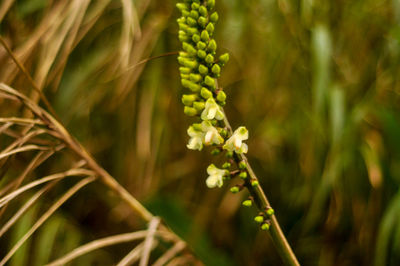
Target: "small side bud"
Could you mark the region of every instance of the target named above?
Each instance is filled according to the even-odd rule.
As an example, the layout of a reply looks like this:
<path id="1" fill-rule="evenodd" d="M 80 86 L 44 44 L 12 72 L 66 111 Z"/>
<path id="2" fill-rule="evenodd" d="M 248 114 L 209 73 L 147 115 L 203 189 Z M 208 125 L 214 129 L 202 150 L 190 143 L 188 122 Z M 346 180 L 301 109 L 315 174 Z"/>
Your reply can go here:
<path id="1" fill-rule="evenodd" d="M 220 154 L 221 150 L 220 152 L 220 149 L 216 148 L 217 149 L 213 149 L 211 152 L 211 155 L 216 155 Z"/>
<path id="2" fill-rule="evenodd" d="M 207 8 L 204 6 L 200 6 L 199 8 L 199 12 L 202 16 L 206 17 L 208 14 Z"/>
<path id="3" fill-rule="evenodd" d="M 235 194 L 239 192 L 240 191 L 239 187 L 235 186 L 233 187 L 231 187 L 230 190 L 233 194 Z"/>
<path id="4" fill-rule="evenodd" d="M 226 53 L 222 54 L 219 58 L 219 63 L 223 64 L 222 65 L 226 64 L 229 60 L 229 53 Z"/>
<path id="5" fill-rule="evenodd" d="M 205 57 L 205 59 L 206 63 L 211 64 L 214 62 L 214 58 L 213 55 L 209 54 Z"/>
<path id="6" fill-rule="evenodd" d="M 266 231 L 270 229 L 270 224 L 268 223 L 264 223 L 261 225 L 261 229 L 265 231 Z"/>
<path id="7" fill-rule="evenodd" d="M 259 223 L 263 223 L 264 221 L 264 217 L 262 216 L 256 216 L 254 219 L 255 222 Z"/>
<path id="8" fill-rule="evenodd" d="M 195 19 L 189 16 L 192 14 L 189 13 L 187 18 L 186 20 L 188 25 L 192 27 L 193 27 L 197 26 L 197 23 L 196 19 Z"/>
<path id="9" fill-rule="evenodd" d="M 197 95 L 193 94 L 184 94 L 186 95 L 182 95 L 182 99 L 181 99 L 183 104 L 187 106 L 191 106 L 196 99 L 197 97 Z"/>
<path id="10" fill-rule="evenodd" d="M 216 98 L 217 100 L 217 101 L 221 102 L 225 102 L 226 98 L 226 95 L 224 91 L 219 91 Z"/>
<path id="11" fill-rule="evenodd" d="M 216 51 L 217 47 L 216 41 L 214 39 L 210 40 L 210 41 L 207 48 L 209 51 L 214 52 Z"/>
<path id="12" fill-rule="evenodd" d="M 241 172 L 239 175 L 239 176 L 241 179 L 245 179 L 249 176 L 247 176 L 247 172 Z"/>
<path id="13" fill-rule="evenodd" d="M 197 43 L 198 42 L 200 41 L 200 36 L 198 34 L 194 34 L 192 37 L 193 42 Z"/>
<path id="14" fill-rule="evenodd" d="M 214 32 L 215 28 L 213 23 L 211 22 L 207 24 L 206 29 L 207 31 L 210 35 Z"/>
<path id="15" fill-rule="evenodd" d="M 219 17 L 217 12 L 213 12 L 210 16 L 210 21 L 216 23 L 218 21 Z"/>
<path id="16" fill-rule="evenodd" d="M 201 33 L 201 40 L 206 41 L 208 41 L 210 37 L 209 36 L 209 32 L 207 30 L 203 30 Z"/>
<path id="17" fill-rule="evenodd" d="M 207 18 L 206 18 L 202 16 L 200 16 L 198 20 L 198 24 L 203 28 L 205 28 L 207 23 Z"/>
<path id="18" fill-rule="evenodd" d="M 246 163 L 244 161 L 240 161 L 238 165 L 239 169 L 243 170 L 247 168 Z"/>
<path id="19" fill-rule="evenodd" d="M 206 49 L 207 46 L 206 45 L 204 42 L 200 41 L 201 42 L 198 42 L 196 46 L 197 46 L 198 49 L 202 50 Z"/>
<path id="20" fill-rule="evenodd" d="M 197 115 L 197 110 L 195 108 L 186 106 L 184 108 L 184 113 L 189 116 L 193 116 Z"/>
<path id="21" fill-rule="evenodd" d="M 208 73 L 208 68 L 205 66 L 201 64 L 200 63 L 198 70 L 200 74 L 205 75 Z"/>
<path id="22" fill-rule="evenodd" d="M 259 182 L 257 180 L 253 180 L 252 182 L 251 180 L 251 184 L 253 187 L 257 187 L 259 184 Z"/>
<path id="23" fill-rule="evenodd" d="M 220 66 L 218 64 L 214 64 L 211 70 L 212 72 L 213 73 L 217 75 L 219 75 L 221 70 Z"/>
<path id="24" fill-rule="evenodd" d="M 274 215 L 274 209 L 270 208 L 268 208 L 268 210 L 266 212 L 267 215 L 270 216 Z"/>
<path id="25" fill-rule="evenodd" d="M 231 165 L 229 162 L 225 162 L 222 166 L 222 168 L 227 169 L 228 169 L 232 166 Z"/>
<path id="26" fill-rule="evenodd" d="M 204 82 L 205 84 L 210 87 L 214 87 L 215 86 L 215 82 L 213 78 L 207 75 L 206 77 L 205 75 Z"/>
<path id="27" fill-rule="evenodd" d="M 233 158 L 233 152 L 231 151 L 226 151 L 225 156 L 228 158 Z"/>
<path id="28" fill-rule="evenodd" d="M 197 101 L 193 103 L 193 107 L 198 111 L 199 111 L 199 112 L 203 110 L 205 106 L 205 103 L 202 101 Z"/>
<path id="29" fill-rule="evenodd" d="M 199 50 L 197 51 L 197 55 L 200 59 L 204 59 L 206 57 L 207 53 L 203 50 Z"/>
<path id="30" fill-rule="evenodd" d="M 242 204 L 243 206 L 250 207 L 252 206 L 252 201 L 249 199 L 242 202 Z"/>
<path id="31" fill-rule="evenodd" d="M 204 87 L 202 87 L 200 93 L 203 98 L 207 99 L 211 97 L 212 97 L 212 92 L 206 88 Z"/>

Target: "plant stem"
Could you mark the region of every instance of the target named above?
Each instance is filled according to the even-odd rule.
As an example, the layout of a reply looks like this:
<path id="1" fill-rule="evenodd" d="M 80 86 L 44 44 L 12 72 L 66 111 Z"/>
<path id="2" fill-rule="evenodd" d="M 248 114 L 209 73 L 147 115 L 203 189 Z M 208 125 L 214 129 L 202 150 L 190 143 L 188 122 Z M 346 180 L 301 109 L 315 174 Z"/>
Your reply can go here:
<path id="1" fill-rule="evenodd" d="M 271 226 L 269 230 L 272 240 L 285 264 L 292 266 L 298 266 L 300 265 L 280 226 L 278 221 L 275 215 L 272 215 L 270 219 L 271 219 Z M 261 212 L 265 213 L 267 209 L 271 207 L 269 202 L 261 186 L 259 185 L 255 187 L 252 186 L 248 177 L 245 182 L 245 185 L 253 198 L 258 208 Z M 244 154 L 239 154 L 234 157 L 236 164 L 239 164 L 240 161 L 244 161 L 251 180 L 258 181 L 258 179 L 250 165 L 247 158 Z M 231 136 L 233 131 L 224 111 L 224 123 Z"/>

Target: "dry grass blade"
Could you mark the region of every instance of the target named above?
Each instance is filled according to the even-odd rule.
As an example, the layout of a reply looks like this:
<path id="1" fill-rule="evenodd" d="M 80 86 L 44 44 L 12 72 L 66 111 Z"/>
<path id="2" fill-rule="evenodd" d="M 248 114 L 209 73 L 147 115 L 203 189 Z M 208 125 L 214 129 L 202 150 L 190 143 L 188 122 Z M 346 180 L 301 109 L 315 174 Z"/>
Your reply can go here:
<path id="1" fill-rule="evenodd" d="M 26 134 L 22 134 L 22 136 L 16 140 L 1 152 L 0 155 L 12 151 L 15 147 L 20 146 L 27 142 L 32 138 L 42 134 L 47 132 L 45 131 L 47 130 L 39 129 L 35 130 L 28 133 L 27 132 L 31 129 L 29 128 L 25 128 L 23 133 L 27 133 Z M 20 148 L 22 148 L 21 146 Z M 45 148 L 44 146 L 43 148 Z"/>
<path id="2" fill-rule="evenodd" d="M 32 188 L 41 184 L 55 180 L 64 178 L 68 176 L 90 176 L 94 174 L 92 171 L 85 169 L 71 169 L 67 171 L 62 173 L 53 174 L 34 181 L 28 184 L 9 194 L 0 199 L 0 208 L 13 199 L 22 193 Z"/>
<path id="3" fill-rule="evenodd" d="M 41 216 L 25 235 L 20 239 L 0 262 L 0 266 L 4 265 L 15 253 L 28 238 L 47 220 L 56 210 L 78 191 L 89 183 L 93 182 L 97 178 L 91 176 L 82 180 L 75 185 L 70 189 L 56 202 Z"/>
<path id="4" fill-rule="evenodd" d="M 0 123 L 10 123 L 23 125 L 27 124 L 32 125 L 43 125 L 45 124 L 41 121 L 37 119 L 31 119 L 27 118 L 15 117 L 1 118 L 0 116 Z M 1 129 L 0 132 L 1 134 Z"/>
<path id="5" fill-rule="evenodd" d="M 118 266 L 125 266 L 134 264 L 141 256 L 142 253 L 144 248 L 144 243 L 142 243 L 138 245 L 121 260 L 117 265 Z M 158 241 L 154 241 L 150 247 L 152 250 L 158 243 Z"/>
<path id="6" fill-rule="evenodd" d="M 4 233 L 6 233 L 9 228 L 27 211 L 40 197 L 42 195 L 46 192 L 53 186 L 54 186 L 57 181 L 54 181 L 43 188 L 36 193 L 19 209 L 7 222 L 0 230 L 0 236 L 1 238 Z"/>
<path id="7" fill-rule="evenodd" d="M 139 266 L 146 266 L 148 263 L 150 255 L 151 250 L 153 246 L 154 236 L 158 226 L 160 222 L 160 218 L 158 217 L 154 217 L 150 222 L 149 224 L 148 233 L 144 242 L 144 245 L 142 255 L 140 261 Z"/>
<path id="8" fill-rule="evenodd" d="M 4 0 L 0 8 L 0 22 L 2 21 L 5 15 L 9 9 L 12 5 L 15 0 Z"/>
<path id="9" fill-rule="evenodd" d="M 134 7 L 133 2 L 129 0 L 121 0 L 123 12 L 123 22 L 122 26 L 123 26 L 121 35 L 120 48 L 120 60 L 122 69 L 124 69 L 128 66 L 131 49 L 135 31 L 134 18 L 136 15 L 136 11 Z"/>
<path id="10" fill-rule="evenodd" d="M 154 266 L 161 266 L 166 265 L 166 263 L 172 259 L 180 252 L 186 247 L 186 243 L 182 241 L 179 241 L 158 259 L 153 265 Z"/>
<path id="11" fill-rule="evenodd" d="M 36 145 L 28 145 L 17 148 L 8 152 L 6 152 L 0 153 L 0 160 L 11 155 L 23 152 L 35 150 L 46 150 L 50 149 L 48 147 L 44 147 Z"/>
<path id="12" fill-rule="evenodd" d="M 148 233 L 146 229 L 142 231 L 138 231 L 133 233 L 129 233 L 117 235 L 96 240 L 79 247 L 62 257 L 46 265 L 49 266 L 55 266 L 64 265 L 68 263 L 76 258 L 95 250 L 105 247 L 117 244 L 129 242 L 140 239 L 145 238 Z"/>

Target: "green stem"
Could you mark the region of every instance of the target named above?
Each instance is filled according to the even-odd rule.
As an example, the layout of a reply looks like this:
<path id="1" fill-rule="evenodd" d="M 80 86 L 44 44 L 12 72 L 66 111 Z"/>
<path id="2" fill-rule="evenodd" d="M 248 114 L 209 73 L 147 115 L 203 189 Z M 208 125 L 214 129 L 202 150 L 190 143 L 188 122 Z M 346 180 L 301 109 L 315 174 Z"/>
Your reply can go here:
<path id="1" fill-rule="evenodd" d="M 300 265 L 295 255 L 284 234 L 275 215 L 272 215 L 270 219 L 271 219 L 271 226 L 269 230 L 271 238 L 279 253 L 286 265 L 294 266 L 298 266 Z M 255 187 L 252 186 L 248 177 L 245 184 L 249 192 L 254 199 L 254 201 L 261 212 L 265 213 L 266 209 L 271 207 L 271 206 L 261 186 L 259 185 Z M 243 154 L 238 154 L 238 156 L 235 156 L 235 161 L 238 165 L 240 161 L 244 161 L 251 180 L 258 181 L 258 179 L 251 167 L 246 156 Z M 231 136 L 233 131 L 224 111 L 224 123 Z"/>

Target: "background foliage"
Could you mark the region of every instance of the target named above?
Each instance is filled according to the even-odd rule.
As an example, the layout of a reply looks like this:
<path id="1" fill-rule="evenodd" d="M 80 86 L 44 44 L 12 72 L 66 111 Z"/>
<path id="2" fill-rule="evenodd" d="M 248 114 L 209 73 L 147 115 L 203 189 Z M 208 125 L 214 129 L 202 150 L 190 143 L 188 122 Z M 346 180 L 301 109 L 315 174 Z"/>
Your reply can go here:
<path id="1" fill-rule="evenodd" d="M 296 254 L 303 265 L 400 265 L 400 122 L 399 118 L 400 98 L 400 2 L 396 0 L 323 1 L 319 0 L 219 0 L 216 7 L 220 15 L 216 36 L 220 52 L 229 51 L 232 58 L 223 71 L 220 84 L 228 94 L 226 112 L 233 127 L 243 124 L 250 130 L 248 157 L 263 186 Z M 147 58 L 178 50 L 175 2 L 171 0 L 159 1 L 152 0 L 122 1 L 100 0 L 47 1 L 43 0 L 5 0 L 0 3 L 0 33 L 46 95 L 63 123 L 109 172 L 155 214 L 161 216 L 171 228 L 193 247 L 196 255 L 207 265 L 279 265 L 280 261 L 270 241 L 252 220 L 254 210 L 241 208 L 241 202 L 247 194 L 232 195 L 227 188 L 210 190 L 205 187 L 206 167 L 210 161 L 210 154 L 193 152 L 186 149 L 188 119 L 183 115 L 177 62 L 175 56 L 167 56 L 143 62 Z M 41 265 L 93 239 L 142 227 L 140 219 L 101 186 L 93 184 L 68 201 L 17 253 L 9 265 Z M 49 193 L 14 226 L 10 232 L 0 238 L 0 257 L 4 255 L 38 217 L 38 213 L 71 184 L 65 182 Z M 0 51 L 0 80 L 38 101 L 38 96 L 1 46 Z M 114 263 L 132 249 L 131 245 L 101 250 L 76 260 L 75 265 L 105 265 Z M 16 156 L 1 165 L 0 189 L 5 187 L 29 163 L 30 153 Z M 33 179 L 69 166 L 70 154 L 62 152 L 30 173 Z M 4 223 L 34 192 L 25 194 L 1 213 L 0 225 Z M 1 99 L 1 116 L 21 115 L 25 111 Z M 2 138 L 2 149 L 8 141 Z"/>

